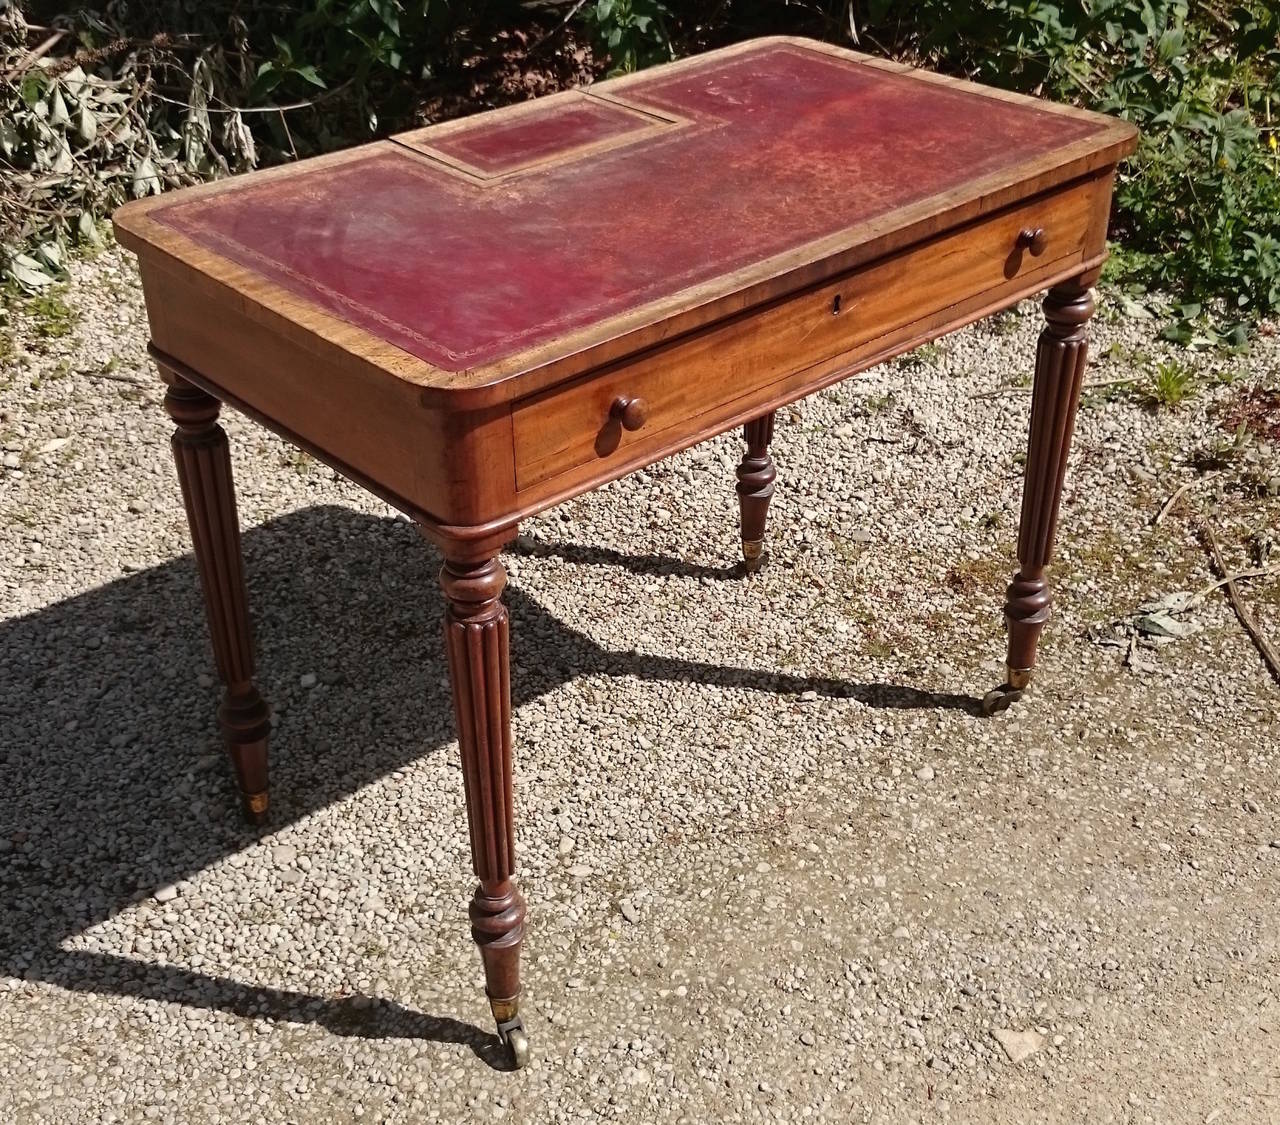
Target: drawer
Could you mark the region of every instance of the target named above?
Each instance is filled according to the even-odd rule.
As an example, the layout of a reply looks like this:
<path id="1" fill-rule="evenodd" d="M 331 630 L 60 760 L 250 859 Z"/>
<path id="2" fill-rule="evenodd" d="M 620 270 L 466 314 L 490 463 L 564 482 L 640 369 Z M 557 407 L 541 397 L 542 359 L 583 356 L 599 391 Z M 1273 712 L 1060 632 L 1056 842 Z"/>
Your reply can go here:
<path id="1" fill-rule="evenodd" d="M 650 445 L 658 455 L 674 427 L 690 430 L 692 421 L 732 415 L 734 401 L 825 361 L 874 348 L 876 339 L 981 294 L 1024 289 L 1037 278 L 1102 253 L 1110 195 L 1110 177 L 1099 177 L 1020 204 L 773 303 L 753 308 L 712 326 L 513 404 L 513 429 L 516 487 L 522 491 L 593 461 L 607 475 L 609 462 L 631 461 Z"/>

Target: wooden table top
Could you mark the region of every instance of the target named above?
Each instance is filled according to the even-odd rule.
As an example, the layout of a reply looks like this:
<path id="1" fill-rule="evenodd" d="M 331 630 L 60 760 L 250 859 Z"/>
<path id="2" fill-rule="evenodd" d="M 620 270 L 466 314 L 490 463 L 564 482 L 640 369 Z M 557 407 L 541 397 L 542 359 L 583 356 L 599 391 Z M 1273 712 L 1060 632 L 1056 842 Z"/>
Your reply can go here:
<path id="1" fill-rule="evenodd" d="M 514 397 L 823 278 L 1110 163 L 1133 148 L 1134 129 L 1122 121 L 935 76 L 802 39 L 766 39 L 339 153 L 128 204 L 115 217 L 121 242 L 185 275 L 195 273 L 292 326 L 424 387 Z"/>

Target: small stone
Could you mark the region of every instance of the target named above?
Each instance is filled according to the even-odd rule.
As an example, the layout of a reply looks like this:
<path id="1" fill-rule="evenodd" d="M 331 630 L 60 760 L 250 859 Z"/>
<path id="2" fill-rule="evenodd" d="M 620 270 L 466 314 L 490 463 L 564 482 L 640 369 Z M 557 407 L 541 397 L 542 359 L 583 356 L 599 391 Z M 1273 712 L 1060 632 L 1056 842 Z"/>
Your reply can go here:
<path id="1" fill-rule="evenodd" d="M 763 874 L 769 873 L 772 869 L 770 864 L 766 861 L 760 861 L 756 866 L 756 872 Z"/>
<path id="2" fill-rule="evenodd" d="M 625 920 L 633 924 L 639 921 L 639 912 L 633 902 L 628 899 L 623 899 L 620 903 L 620 910 Z"/>
<path id="3" fill-rule="evenodd" d="M 1243 808 L 1247 813 L 1254 814 L 1259 813 L 1259 805 L 1252 799 L 1246 798 L 1243 802 Z"/>
<path id="4" fill-rule="evenodd" d="M 908 927 L 904 925 L 899 925 L 893 932 L 893 937 L 900 940 L 909 939 L 911 935 Z"/>
<path id="5" fill-rule="evenodd" d="M 848 539 L 852 542 L 860 544 L 868 544 L 874 541 L 874 536 L 872 532 L 864 529 L 856 529 L 849 532 Z"/>
<path id="6" fill-rule="evenodd" d="M 300 676 L 299 682 L 301 687 L 306 688 L 313 688 L 317 683 L 317 675 L 314 673 L 306 673 Z"/>
<path id="7" fill-rule="evenodd" d="M 3 460 L 3 466 L 7 469 L 19 469 L 22 463 L 19 454 L 10 452 L 4 455 Z"/>
<path id="8" fill-rule="evenodd" d="M 915 771 L 916 778 L 922 782 L 929 782 L 935 779 L 935 771 L 931 766 L 926 765 Z"/>
<path id="9" fill-rule="evenodd" d="M 65 437 L 57 437 L 43 443 L 37 450 L 38 454 L 45 455 L 56 451 L 60 449 L 68 443 L 70 439 Z"/>
<path id="10" fill-rule="evenodd" d="M 127 508 L 130 513 L 141 514 L 148 512 L 150 509 L 150 504 L 146 500 L 136 499 L 129 502 Z"/>
<path id="11" fill-rule="evenodd" d="M 800 701 L 805 702 L 812 702 L 817 700 L 818 696 L 816 690 L 805 690 L 800 696 Z"/>
<path id="12" fill-rule="evenodd" d="M 567 835 L 562 835 L 559 841 L 558 847 L 559 855 L 565 856 L 569 855 L 574 849 L 576 842 L 573 838 Z"/>
<path id="13" fill-rule="evenodd" d="M 1045 1038 L 1033 1030 L 1019 1031 L 1008 1029 L 996 1029 L 991 1033 L 1001 1047 L 1011 1063 L 1017 1064 L 1028 1058 L 1042 1048 Z"/>
<path id="14" fill-rule="evenodd" d="M 641 749 L 645 751 L 651 751 L 654 747 L 654 743 L 642 734 L 637 736 L 638 743 Z"/>
<path id="15" fill-rule="evenodd" d="M 800 1033 L 799 1038 L 800 1042 L 806 1046 L 814 1046 L 816 1042 L 816 1034 L 811 1030 L 805 1030 Z"/>
<path id="16" fill-rule="evenodd" d="M 273 862 L 278 866 L 286 866 L 293 863 L 297 857 L 297 847 L 290 845 L 275 845 L 271 851 Z"/>
<path id="17" fill-rule="evenodd" d="M 575 864 L 569 867 L 568 872 L 572 877 L 582 879 L 588 878 L 593 874 L 593 870 L 589 865 L 583 864 Z"/>
<path id="18" fill-rule="evenodd" d="M 887 885 L 887 877 L 882 874 L 876 874 L 872 876 L 872 884 L 874 888 L 881 889 L 885 888 Z"/>
<path id="19" fill-rule="evenodd" d="M 160 903 L 165 903 L 175 900 L 179 895 L 178 888 L 172 884 L 167 884 L 158 888 L 154 894 L 154 899 Z"/>
<path id="20" fill-rule="evenodd" d="M 210 688 L 213 684 L 213 678 L 206 673 L 202 673 L 197 676 L 197 684 L 202 688 Z"/>

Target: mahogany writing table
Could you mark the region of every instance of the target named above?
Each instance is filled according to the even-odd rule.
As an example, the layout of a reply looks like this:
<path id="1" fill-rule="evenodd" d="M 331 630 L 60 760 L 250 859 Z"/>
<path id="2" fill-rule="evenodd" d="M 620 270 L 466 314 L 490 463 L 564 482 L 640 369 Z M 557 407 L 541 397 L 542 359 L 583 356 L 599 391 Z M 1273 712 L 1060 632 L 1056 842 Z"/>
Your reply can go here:
<path id="1" fill-rule="evenodd" d="M 445 627 L 475 871 L 479 881 L 469 912 L 499 1033 L 520 1066 L 529 1048 L 517 1008 L 525 905 L 515 885 L 506 576 L 497 556 L 523 518 L 742 423 L 747 450 L 737 473 L 745 572 L 758 567 L 776 472 L 769 451 L 775 408 L 1047 288 L 1046 322 L 1037 353 L 1016 576 L 1007 590 L 1008 681 L 986 698 L 990 708 L 1006 705 L 1027 685 L 1050 602 L 1046 576 L 1076 409 L 1117 161 L 1134 149 L 1135 129 L 1119 121 L 909 69 L 803 39 L 761 39 L 645 72 L 291 165 L 125 205 L 114 217 L 119 239 L 139 255 L 155 359 L 166 382 L 174 448 L 225 696 L 219 715 L 247 812 L 257 822 L 266 816 L 268 708 L 256 687 L 227 439 L 215 419 L 228 402 L 406 512 L 444 554 Z"/>

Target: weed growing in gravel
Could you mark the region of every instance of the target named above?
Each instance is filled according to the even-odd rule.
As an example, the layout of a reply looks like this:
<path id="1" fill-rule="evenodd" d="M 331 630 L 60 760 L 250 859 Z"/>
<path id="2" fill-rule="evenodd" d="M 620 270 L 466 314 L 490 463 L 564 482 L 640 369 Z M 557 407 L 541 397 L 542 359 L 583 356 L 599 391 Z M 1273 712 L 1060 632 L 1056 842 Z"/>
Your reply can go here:
<path id="1" fill-rule="evenodd" d="M 1130 398 L 1133 392 L 1133 382 L 1117 382 L 1093 388 L 1087 388 L 1083 391 L 1081 402 L 1082 408 L 1090 408 L 1104 406 L 1110 403 Z"/>
<path id="2" fill-rule="evenodd" d="M 896 359 L 894 363 L 905 369 L 910 369 L 923 366 L 937 367 L 948 353 L 948 348 L 942 343 L 937 341 L 923 344 Z"/>
<path id="3" fill-rule="evenodd" d="M 992 335 L 999 337 L 1011 335 L 1017 331 L 1020 317 L 1017 305 L 989 316 L 983 323 L 987 331 Z"/>
<path id="4" fill-rule="evenodd" d="M 299 450 L 291 449 L 281 455 L 282 464 L 287 468 L 291 468 L 300 476 L 307 477 L 316 465 L 309 455 Z"/>
<path id="5" fill-rule="evenodd" d="M 1191 453 L 1189 461 L 1199 472 L 1218 472 L 1224 474 L 1223 483 L 1249 497 L 1280 496 L 1280 465 L 1275 461 L 1274 448 L 1264 437 L 1260 439 L 1247 420 L 1241 420 L 1233 433 L 1209 439 Z"/>
<path id="6" fill-rule="evenodd" d="M 944 584 L 952 591 L 959 594 L 970 594 L 983 590 L 1001 589 L 1006 578 L 1006 561 L 1002 558 L 984 557 L 978 559 L 968 558 L 962 559 L 949 568 L 944 577 Z"/>
<path id="7" fill-rule="evenodd" d="M 1199 386 L 1196 372 L 1188 365 L 1175 359 L 1157 364 L 1151 377 L 1142 392 L 1145 399 L 1155 407 L 1176 407 L 1194 395 Z"/>
<path id="8" fill-rule="evenodd" d="M 36 335 L 41 338 L 50 339 L 65 337 L 71 333 L 79 316 L 64 300 L 66 286 L 58 286 L 36 296 L 29 298 L 22 303 L 23 311 L 32 319 Z"/>
<path id="9" fill-rule="evenodd" d="M 890 390 L 880 394 L 868 396 L 862 400 L 862 405 L 865 411 L 870 414 L 879 413 L 890 409 L 896 400 L 895 391 Z"/>

